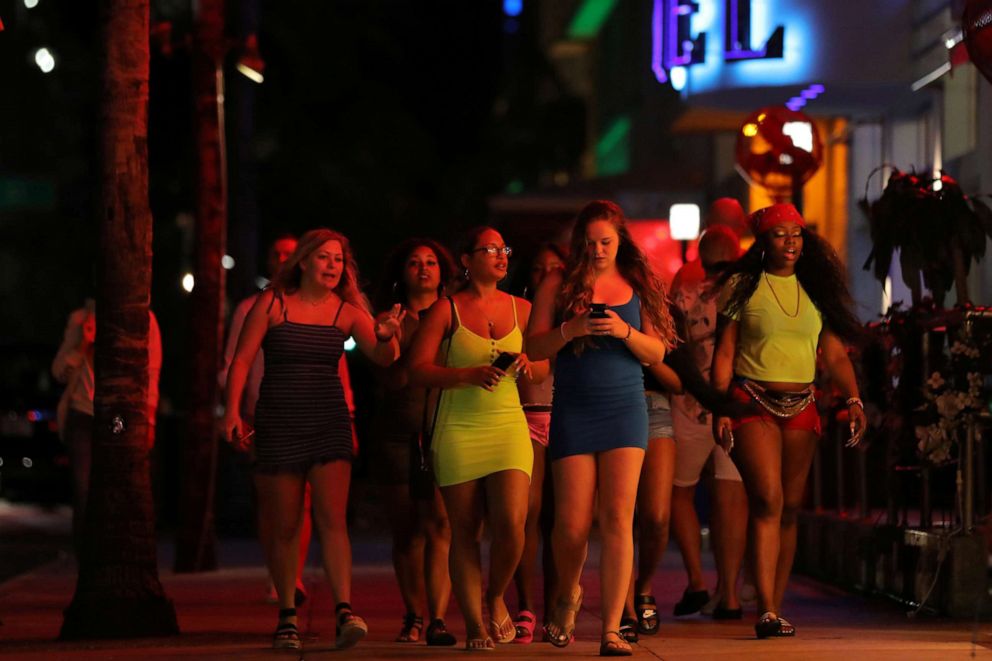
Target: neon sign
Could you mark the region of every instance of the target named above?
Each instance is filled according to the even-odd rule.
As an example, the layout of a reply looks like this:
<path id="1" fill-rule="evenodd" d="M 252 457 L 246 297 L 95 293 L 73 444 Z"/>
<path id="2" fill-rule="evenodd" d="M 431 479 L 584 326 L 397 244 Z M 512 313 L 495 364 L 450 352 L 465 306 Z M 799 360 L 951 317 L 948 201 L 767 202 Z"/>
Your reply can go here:
<path id="1" fill-rule="evenodd" d="M 703 25 L 714 22 L 714 6 L 701 7 L 702 2 L 712 5 L 717 4 L 716 0 L 654 0 L 652 19 L 652 69 L 659 83 L 669 82 L 673 69 L 706 64 L 709 55 L 707 45 L 707 33 L 699 28 Z M 724 63 L 730 63 L 784 58 L 785 26 L 776 25 L 761 46 L 753 46 L 753 21 L 752 0 L 724 0 L 723 47 L 719 57 Z"/>

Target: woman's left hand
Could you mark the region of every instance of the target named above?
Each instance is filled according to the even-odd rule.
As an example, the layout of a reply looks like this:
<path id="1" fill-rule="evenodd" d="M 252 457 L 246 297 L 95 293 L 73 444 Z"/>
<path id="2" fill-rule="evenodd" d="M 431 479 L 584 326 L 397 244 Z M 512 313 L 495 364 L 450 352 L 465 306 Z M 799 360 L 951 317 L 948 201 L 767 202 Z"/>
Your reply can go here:
<path id="1" fill-rule="evenodd" d="M 867 426 L 867 420 L 862 404 L 852 402 L 848 406 L 851 436 L 845 445 L 848 447 L 855 447 L 859 445 L 862 439 Z"/>
<path id="2" fill-rule="evenodd" d="M 508 374 L 515 374 L 519 379 L 522 375 L 528 381 L 532 379 L 532 368 L 533 364 L 524 353 L 520 353 L 515 361 L 507 371 Z"/>
<path id="3" fill-rule="evenodd" d="M 592 336 L 608 336 L 620 339 L 626 338 L 628 333 L 628 323 L 621 318 L 617 313 L 607 308 L 606 313 L 607 316 L 603 318 L 590 318 L 587 323 Z"/>
<path id="4" fill-rule="evenodd" d="M 406 312 L 400 304 L 396 304 L 388 313 L 381 315 L 374 327 L 374 331 L 377 339 L 381 342 L 387 342 L 394 337 L 400 338 L 402 320 L 404 319 Z"/>

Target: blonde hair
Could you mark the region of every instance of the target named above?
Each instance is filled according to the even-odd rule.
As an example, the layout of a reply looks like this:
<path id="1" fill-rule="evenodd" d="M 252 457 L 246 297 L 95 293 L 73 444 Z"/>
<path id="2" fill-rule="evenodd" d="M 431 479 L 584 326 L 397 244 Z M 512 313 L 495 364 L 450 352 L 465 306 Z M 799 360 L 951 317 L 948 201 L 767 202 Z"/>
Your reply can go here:
<path id="1" fill-rule="evenodd" d="M 300 264 L 321 246 L 330 241 L 338 241 L 342 249 L 344 265 L 338 285 L 333 290 L 341 299 L 371 314 L 371 307 L 367 298 L 359 287 L 359 273 L 349 241 L 343 234 L 328 228 L 319 228 L 308 231 L 300 237 L 296 249 L 281 267 L 269 286 L 278 296 L 297 291 L 301 285 L 302 271 Z"/>

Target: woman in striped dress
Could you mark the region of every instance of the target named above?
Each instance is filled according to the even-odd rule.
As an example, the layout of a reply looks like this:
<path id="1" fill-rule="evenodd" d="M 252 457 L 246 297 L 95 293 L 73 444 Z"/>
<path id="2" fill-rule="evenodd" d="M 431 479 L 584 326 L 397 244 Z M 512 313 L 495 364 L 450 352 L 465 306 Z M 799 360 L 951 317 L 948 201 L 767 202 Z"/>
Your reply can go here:
<path id="1" fill-rule="evenodd" d="M 351 553 L 345 518 L 353 450 L 351 421 L 337 369 L 346 337 L 353 336 L 361 350 L 376 363 L 387 366 L 400 355 L 396 334 L 404 314 L 397 306 L 376 324 L 370 314 L 368 302 L 358 288 L 358 272 L 346 237 L 330 229 L 316 229 L 305 234 L 268 289 L 260 295 L 245 321 L 228 377 L 225 429 L 229 441 L 243 447 L 254 444 L 256 485 L 261 515 L 273 529 L 264 551 L 279 596 L 280 612 L 272 647 L 297 649 L 301 647 L 293 601 L 297 562 L 296 542 L 301 524 L 305 483 L 311 484 L 314 522 L 320 534 L 322 558 L 336 605 L 338 649 L 352 646 L 367 633 L 367 626 L 350 608 Z M 246 428 L 239 415 L 239 404 L 249 368 L 260 348 L 264 348 L 265 369 L 255 416 L 255 434 Z"/>

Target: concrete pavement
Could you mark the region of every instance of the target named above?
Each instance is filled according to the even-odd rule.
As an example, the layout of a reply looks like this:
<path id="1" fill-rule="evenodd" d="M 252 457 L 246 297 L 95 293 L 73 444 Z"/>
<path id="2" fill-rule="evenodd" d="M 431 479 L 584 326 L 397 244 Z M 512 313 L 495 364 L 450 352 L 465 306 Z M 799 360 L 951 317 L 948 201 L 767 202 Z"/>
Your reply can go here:
<path id="1" fill-rule="evenodd" d="M 342 653 L 333 650 L 333 619 L 330 595 L 317 570 L 309 566 L 306 575 L 311 597 L 300 612 L 301 629 L 306 635 L 303 655 L 268 650 L 276 608 L 264 602 L 265 576 L 255 542 L 248 540 L 226 541 L 221 546 L 222 571 L 193 575 L 170 572 L 170 543 L 162 543 L 162 582 L 177 608 L 182 635 L 173 638 L 65 643 L 55 641 L 62 620 L 61 613 L 71 598 L 75 580 L 75 564 L 68 555 L 0 584 L 0 657 L 22 659 L 244 659 L 307 658 L 406 659 L 461 658 L 461 648 L 435 648 L 390 642 L 399 630 L 402 608 L 383 538 L 354 541 L 354 607 L 369 622 L 370 636 L 357 647 Z M 799 630 L 797 638 L 757 641 L 753 634 L 754 610 L 745 610 L 744 621 L 720 623 L 698 616 L 676 620 L 669 615 L 685 584 L 677 553 L 671 550 L 654 584 L 662 616 L 661 633 L 635 645 L 635 657 L 667 659 L 873 659 L 963 659 L 992 656 L 992 626 L 987 622 L 976 623 L 921 616 L 908 619 L 903 608 L 888 602 L 850 595 L 802 578 L 795 579 L 787 599 L 787 614 Z M 586 595 L 578 626 L 576 643 L 561 651 L 545 643 L 503 645 L 485 658 L 544 659 L 596 656 L 598 649 L 598 548 L 593 545 L 583 583 Z M 464 626 L 453 602 L 448 614 L 449 628 L 464 642 Z M 507 601 L 513 609 L 512 593 Z"/>

